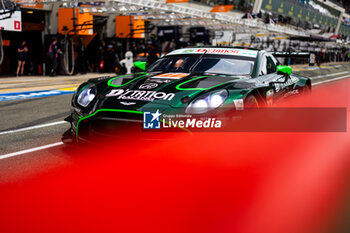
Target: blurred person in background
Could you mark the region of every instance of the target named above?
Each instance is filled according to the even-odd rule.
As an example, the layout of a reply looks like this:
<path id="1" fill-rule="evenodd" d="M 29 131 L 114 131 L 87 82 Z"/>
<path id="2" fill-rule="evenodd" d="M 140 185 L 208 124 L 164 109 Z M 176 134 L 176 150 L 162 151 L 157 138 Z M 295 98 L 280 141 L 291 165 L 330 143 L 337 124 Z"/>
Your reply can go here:
<path id="1" fill-rule="evenodd" d="M 316 60 L 317 64 L 317 66 L 321 67 L 320 66 L 322 61 L 322 53 L 320 50 L 317 54 Z"/>
<path id="2" fill-rule="evenodd" d="M 134 54 L 135 57 L 136 55 L 141 53 L 145 53 L 146 47 L 145 41 L 142 39 L 136 44 L 136 52 Z"/>
<path id="3" fill-rule="evenodd" d="M 26 41 L 22 41 L 20 45 L 18 47 L 18 65 L 16 75 L 18 76 L 20 75 L 18 74 L 23 75 L 25 63 L 26 63 L 27 57 L 28 48 L 26 44 Z"/>
<path id="4" fill-rule="evenodd" d="M 76 66 L 76 73 L 86 74 L 86 67 L 85 52 L 85 48 L 82 37 L 81 39 L 80 37 L 79 40 L 78 44 L 76 48 L 77 55 Z"/>
<path id="5" fill-rule="evenodd" d="M 115 63 L 114 64 L 114 68 L 116 73 L 123 73 L 123 75 L 126 71 L 126 68 L 121 64 L 120 55 L 118 54 L 121 54 L 121 48 L 119 44 L 115 41 L 112 41 L 112 45 L 114 46 L 114 59 Z"/>
<path id="6" fill-rule="evenodd" d="M 121 49 L 120 48 L 117 42 L 116 41 L 112 41 L 112 45 L 114 46 L 114 52 L 115 62 L 117 66 L 120 65 L 120 58 L 119 54 Z"/>
<path id="7" fill-rule="evenodd" d="M 97 57 L 98 65 L 99 69 L 98 69 L 100 73 L 103 73 L 105 68 L 105 64 L 106 50 L 106 43 L 102 40 L 100 43 L 99 47 L 98 48 L 98 55 L 97 53 L 98 59 Z"/>
<path id="8" fill-rule="evenodd" d="M 57 38 L 54 38 L 52 43 L 50 44 L 47 56 L 50 64 L 50 76 L 55 76 L 57 71 L 57 65 L 58 57 L 60 50 L 59 50 L 57 42 L 58 42 Z"/>
<path id="9" fill-rule="evenodd" d="M 146 49 L 148 55 L 147 60 L 147 67 L 154 63 L 157 59 L 158 60 L 159 47 L 157 41 L 156 42 L 156 37 L 153 33 L 151 36 L 151 40 L 149 40 L 147 44 Z"/>
<path id="10" fill-rule="evenodd" d="M 137 45 L 135 41 L 132 41 L 131 44 L 131 46 L 129 46 L 129 51 L 130 51 L 134 54 L 136 55 L 137 53 Z"/>
<path id="11" fill-rule="evenodd" d="M 117 74 L 126 74 L 124 73 L 130 74 L 132 72 L 132 68 L 134 64 L 133 59 L 133 53 L 131 51 L 127 51 L 125 55 L 125 59 L 121 60 L 123 61 L 118 62 L 117 67 L 119 69 L 116 69 Z"/>
<path id="12" fill-rule="evenodd" d="M 116 56 L 115 41 L 110 41 L 107 46 L 107 51 L 105 61 L 105 67 L 104 71 L 109 73 L 114 72 L 115 72 L 116 62 Z"/>

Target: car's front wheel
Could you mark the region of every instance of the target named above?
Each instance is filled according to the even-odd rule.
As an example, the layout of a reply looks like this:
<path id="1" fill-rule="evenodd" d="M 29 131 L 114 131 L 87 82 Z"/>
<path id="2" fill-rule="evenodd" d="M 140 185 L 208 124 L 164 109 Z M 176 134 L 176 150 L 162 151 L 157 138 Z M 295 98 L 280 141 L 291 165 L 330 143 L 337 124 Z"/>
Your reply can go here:
<path id="1" fill-rule="evenodd" d="M 244 103 L 244 107 L 247 108 L 259 108 L 260 106 L 258 99 L 253 95 L 248 95 L 245 100 Z"/>

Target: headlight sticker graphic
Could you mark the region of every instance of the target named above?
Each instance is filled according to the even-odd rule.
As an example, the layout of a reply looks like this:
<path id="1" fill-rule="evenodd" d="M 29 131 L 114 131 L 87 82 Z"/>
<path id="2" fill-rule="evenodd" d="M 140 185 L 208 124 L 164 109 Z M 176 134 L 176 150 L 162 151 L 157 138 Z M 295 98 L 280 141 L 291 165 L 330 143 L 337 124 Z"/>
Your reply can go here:
<path id="1" fill-rule="evenodd" d="M 97 90 L 95 86 L 91 87 L 88 87 L 83 90 L 78 97 L 77 102 L 78 100 L 79 105 L 83 106 L 84 107 L 88 106 L 95 97 L 97 93 Z"/>

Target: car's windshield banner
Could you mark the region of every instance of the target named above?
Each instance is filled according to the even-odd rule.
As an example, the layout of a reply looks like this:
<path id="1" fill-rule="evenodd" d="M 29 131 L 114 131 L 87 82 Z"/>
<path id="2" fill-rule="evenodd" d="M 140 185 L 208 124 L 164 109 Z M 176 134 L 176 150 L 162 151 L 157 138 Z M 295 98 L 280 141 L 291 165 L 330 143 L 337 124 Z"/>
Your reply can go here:
<path id="1" fill-rule="evenodd" d="M 256 57 L 258 53 L 258 51 L 256 50 L 240 49 L 228 48 L 198 48 L 190 49 L 186 48 L 188 49 L 181 49 L 170 52 L 168 55 L 190 54 L 202 54 L 206 52 L 206 54 L 210 54 L 227 55 L 243 56 L 250 57 Z"/>

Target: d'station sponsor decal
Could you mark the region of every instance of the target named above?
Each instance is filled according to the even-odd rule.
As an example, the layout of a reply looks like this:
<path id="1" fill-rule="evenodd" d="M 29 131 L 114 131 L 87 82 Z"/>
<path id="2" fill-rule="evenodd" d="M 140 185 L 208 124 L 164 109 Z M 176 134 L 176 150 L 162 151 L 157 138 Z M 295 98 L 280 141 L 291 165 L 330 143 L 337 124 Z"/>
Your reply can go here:
<path id="1" fill-rule="evenodd" d="M 168 100 L 168 101 L 172 100 L 175 95 L 174 93 L 170 93 L 151 91 L 133 90 L 125 89 L 127 90 L 119 89 L 113 89 L 105 96 L 108 97 L 117 97 L 118 99 L 129 100 L 136 100 L 149 101 L 153 101 L 157 99 L 164 100 Z"/>
<path id="2" fill-rule="evenodd" d="M 256 57 L 258 53 L 258 51 L 256 50 L 240 49 L 222 48 L 196 48 L 192 49 L 180 49 L 169 53 L 168 55 L 187 54 L 202 54 L 206 52 L 206 54 L 210 54 L 227 55 L 246 56 L 251 57 Z"/>

